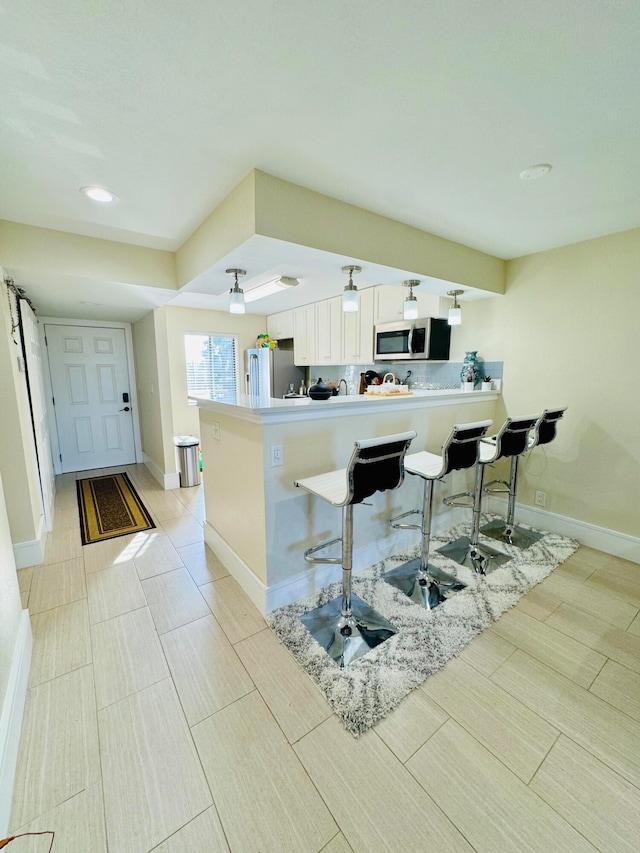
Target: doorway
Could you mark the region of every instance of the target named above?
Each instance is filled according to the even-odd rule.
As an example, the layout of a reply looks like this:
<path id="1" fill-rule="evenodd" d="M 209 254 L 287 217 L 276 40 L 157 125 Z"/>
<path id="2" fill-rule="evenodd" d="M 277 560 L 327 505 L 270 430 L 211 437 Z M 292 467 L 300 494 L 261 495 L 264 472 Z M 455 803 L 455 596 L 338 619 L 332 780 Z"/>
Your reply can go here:
<path id="1" fill-rule="evenodd" d="M 56 427 L 58 436 L 60 467 L 62 473 L 125 465 L 137 461 L 134 433 L 133 398 L 125 332 L 122 327 L 68 325 L 46 322 L 44 328 L 47 347 Z"/>

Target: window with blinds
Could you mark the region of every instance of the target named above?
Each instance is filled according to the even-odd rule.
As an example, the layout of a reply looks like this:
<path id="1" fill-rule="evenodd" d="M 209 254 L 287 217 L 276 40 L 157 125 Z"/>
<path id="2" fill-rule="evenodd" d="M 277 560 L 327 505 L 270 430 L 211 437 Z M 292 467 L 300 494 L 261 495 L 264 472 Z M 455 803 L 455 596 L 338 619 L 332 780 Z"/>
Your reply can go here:
<path id="1" fill-rule="evenodd" d="M 187 387 L 189 395 L 205 396 L 212 400 L 235 402 L 238 389 L 238 343 L 237 336 L 229 335 L 206 335 L 187 333 L 185 337 L 187 376 Z"/>

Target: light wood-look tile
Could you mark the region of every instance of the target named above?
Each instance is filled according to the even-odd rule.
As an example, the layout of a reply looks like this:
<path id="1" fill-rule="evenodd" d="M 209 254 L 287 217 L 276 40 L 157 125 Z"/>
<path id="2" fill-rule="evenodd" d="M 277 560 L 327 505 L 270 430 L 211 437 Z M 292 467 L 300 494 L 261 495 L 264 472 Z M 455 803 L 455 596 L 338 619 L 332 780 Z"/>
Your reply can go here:
<path id="1" fill-rule="evenodd" d="M 54 528 L 58 512 L 65 510 L 69 510 L 74 509 L 77 514 L 78 512 L 77 494 L 74 480 L 73 486 L 68 489 L 61 490 L 56 482 L 56 489 L 57 489 L 54 501 Z"/>
<path id="2" fill-rule="evenodd" d="M 459 832 L 415 780 L 404 766 L 371 730 L 356 740 L 343 728 L 336 717 L 332 716 L 298 742 L 294 748 L 318 790 L 337 821 L 347 841 L 354 850 L 396 853 L 401 850 L 465 851 L 469 853 L 472 849 Z"/>
<path id="3" fill-rule="evenodd" d="M 189 508 L 189 512 L 199 523 L 203 524 L 206 520 L 206 511 L 204 501 L 200 501 L 198 502 L 194 502 Z"/>
<path id="4" fill-rule="evenodd" d="M 99 781 L 45 813 L 31 823 L 20 828 L 16 834 L 27 832 L 39 832 L 52 830 L 55 834 L 53 850 L 65 853 L 107 853 L 102 792 L 102 786 Z M 50 836 L 41 837 L 25 838 L 15 842 L 16 853 L 39 853 L 48 849 Z"/>
<path id="5" fill-rule="evenodd" d="M 160 638 L 188 724 L 192 726 L 225 707 L 256 688 L 231 644 L 213 616 L 210 615 L 163 634 Z"/>
<path id="6" fill-rule="evenodd" d="M 474 638 L 463 650 L 459 657 L 483 675 L 488 676 L 493 672 L 512 654 L 516 647 L 488 628 Z"/>
<path id="7" fill-rule="evenodd" d="M 46 682 L 29 690 L 22 729 L 21 746 L 15 784 L 12 817 L 12 827 L 22 826 L 100 780 L 100 765 L 92 668 L 87 666 Z"/>
<path id="8" fill-rule="evenodd" d="M 202 483 L 200 486 L 185 488 L 181 488 L 171 491 L 187 508 L 190 508 L 193 503 L 204 502 L 204 491 Z"/>
<path id="9" fill-rule="evenodd" d="M 385 718 L 379 721 L 374 729 L 376 733 L 404 764 L 440 727 L 448 718 L 447 714 L 427 696 L 423 690 L 415 689 Z"/>
<path id="10" fill-rule="evenodd" d="M 80 524 L 80 519 L 77 505 L 74 507 L 65 508 L 55 511 L 54 526 L 55 531 L 68 530 L 73 530 L 77 531 L 79 536 Z"/>
<path id="11" fill-rule="evenodd" d="M 83 552 L 86 574 L 91 573 L 109 568 L 116 565 L 128 562 L 133 559 L 138 550 L 138 546 L 135 542 L 137 534 L 130 534 L 84 546 Z"/>
<path id="12" fill-rule="evenodd" d="M 86 576 L 90 620 L 91 624 L 110 619 L 146 605 L 146 599 L 132 561 L 118 564 Z"/>
<path id="13" fill-rule="evenodd" d="M 598 591 L 604 590 L 614 594 L 627 601 L 636 608 L 640 608 L 640 568 L 636 565 L 634 575 L 629 570 L 625 573 L 615 574 L 611 573 L 608 569 L 600 569 L 594 572 L 589 578 L 585 585 L 590 589 Z"/>
<path id="14" fill-rule="evenodd" d="M 640 675 L 609 659 L 589 690 L 612 705 L 640 722 Z"/>
<path id="15" fill-rule="evenodd" d="M 45 565 L 55 564 L 71 560 L 82 557 L 82 544 L 79 532 L 79 529 L 70 529 L 66 530 L 55 530 L 47 535 L 45 547 L 44 562 Z"/>
<path id="16" fill-rule="evenodd" d="M 317 853 L 336 833 L 338 828 L 258 693 L 253 692 L 195 726 L 192 731 L 230 847 L 234 851 L 259 851 L 263 853 Z"/>
<path id="17" fill-rule="evenodd" d="M 235 649 L 272 713 L 289 741 L 293 743 L 332 714 L 332 710 L 316 685 L 295 660 L 270 629 L 266 629 L 236 644 Z"/>
<path id="18" fill-rule="evenodd" d="M 203 617 L 210 613 L 209 607 L 196 586 L 186 568 L 181 568 L 141 581 L 157 631 L 161 634 Z"/>
<path id="19" fill-rule="evenodd" d="M 152 849 L 212 805 L 211 796 L 171 681 L 167 679 L 149 687 L 98 712 L 101 747 L 106 824 L 109 848 L 120 853 L 136 853 Z"/>
<path id="20" fill-rule="evenodd" d="M 162 527 L 171 540 L 175 548 L 183 547 L 196 542 L 203 541 L 204 536 L 202 524 L 189 514 L 182 517 L 167 519 L 162 521 Z"/>
<path id="21" fill-rule="evenodd" d="M 594 848 L 562 818 L 455 721 L 449 720 L 407 763 L 407 767 L 443 811 L 462 833 L 478 853 L 492 853 L 496 851 L 535 852 L 559 851 L 593 853 Z"/>
<path id="22" fill-rule="evenodd" d="M 566 575 L 552 574 L 543 583 L 547 591 L 556 595 L 559 600 L 583 610 L 622 629 L 627 628 L 636 616 L 639 610 L 623 598 L 608 590 L 601 590 L 587 582 L 582 582 Z"/>
<path id="23" fill-rule="evenodd" d="M 591 693 L 518 650 L 490 678 L 526 706 L 544 718 L 567 736 L 586 749 L 633 784 L 640 787 L 640 729 L 637 722 Z"/>
<path id="24" fill-rule="evenodd" d="M 101 709 L 169 676 L 169 670 L 148 608 L 144 607 L 91 626 L 91 632 L 94 660 L 94 672 L 97 708 Z"/>
<path id="25" fill-rule="evenodd" d="M 640 791 L 578 745 L 561 735 L 529 786 L 600 850 L 621 853 L 636 853 L 639 847 L 640 831 Z M 551 845 L 548 850 L 556 849 Z"/>
<path id="26" fill-rule="evenodd" d="M 329 843 L 326 847 L 322 848 L 321 853 L 353 853 L 352 849 L 346 841 L 342 833 L 338 833 Z"/>
<path id="27" fill-rule="evenodd" d="M 609 556 L 588 547 L 581 545 L 566 561 L 562 563 L 555 569 L 555 573 L 559 573 L 564 575 L 568 575 L 578 580 L 584 580 L 590 576 L 596 569 L 600 567 L 609 560 Z"/>
<path id="28" fill-rule="evenodd" d="M 138 575 L 141 580 L 179 568 L 183 566 L 183 562 L 167 535 L 161 535 L 149 541 L 147 545 L 139 549 L 134 556 L 134 562 Z"/>
<path id="29" fill-rule="evenodd" d="M 17 570 L 17 575 L 20 592 L 29 592 L 31 587 L 34 570 L 33 566 Z"/>
<path id="30" fill-rule="evenodd" d="M 588 688 L 604 665 L 607 658 L 552 627 L 547 623 L 542 623 L 534 618 L 516 610 L 504 612 L 491 628 L 496 634 L 582 686 Z"/>
<path id="31" fill-rule="evenodd" d="M 178 549 L 178 554 L 192 576 L 198 587 L 229 575 L 229 572 L 212 550 L 203 542 L 198 542 Z"/>
<path id="32" fill-rule="evenodd" d="M 170 492 L 149 493 L 145 500 L 147 507 L 161 522 L 165 520 L 189 515 L 189 509 L 176 497 Z"/>
<path id="33" fill-rule="evenodd" d="M 240 641 L 266 628 L 266 622 L 260 613 L 232 576 L 228 576 L 212 583 L 201 586 L 200 590 L 211 610 L 232 644 Z"/>
<path id="34" fill-rule="evenodd" d="M 640 613 L 639 613 L 628 628 L 627 631 L 635 635 L 636 636 L 640 636 Z"/>
<path id="35" fill-rule="evenodd" d="M 549 618 L 547 624 L 561 631 L 609 658 L 636 672 L 640 672 L 640 635 L 636 635 L 629 630 L 625 631 L 615 627 L 609 623 L 575 608 L 563 603 Z"/>
<path id="36" fill-rule="evenodd" d="M 429 678 L 421 687 L 439 706 L 472 734 L 523 781 L 528 782 L 558 735 L 558 730 L 535 714 L 490 680 L 481 675 L 461 660 L 455 659 L 448 662 L 444 670 Z"/>
<path id="37" fill-rule="evenodd" d="M 36 614 L 31 617 L 33 640 L 33 646 L 30 675 L 30 686 L 34 686 L 89 664 L 92 660 L 87 602 L 85 598 L 72 603 Z"/>
<path id="38" fill-rule="evenodd" d="M 157 847 L 153 848 L 153 853 L 196 853 L 200 851 L 208 853 L 228 853 L 229 849 L 218 817 L 214 806 L 205 811 Z"/>
<path id="39" fill-rule="evenodd" d="M 29 608 L 31 613 L 35 614 L 61 606 L 83 598 L 87 596 L 82 558 L 78 558 L 59 563 L 35 566 L 29 599 Z"/>
<path id="40" fill-rule="evenodd" d="M 541 621 L 545 621 L 550 614 L 559 606 L 560 602 L 557 596 L 542 584 L 535 586 L 520 599 L 515 606 L 518 610 L 527 614 Z"/>
<path id="41" fill-rule="evenodd" d="M 29 596 L 29 592 L 20 592 L 21 601 L 21 605 L 22 609 L 27 609 L 28 607 Z"/>

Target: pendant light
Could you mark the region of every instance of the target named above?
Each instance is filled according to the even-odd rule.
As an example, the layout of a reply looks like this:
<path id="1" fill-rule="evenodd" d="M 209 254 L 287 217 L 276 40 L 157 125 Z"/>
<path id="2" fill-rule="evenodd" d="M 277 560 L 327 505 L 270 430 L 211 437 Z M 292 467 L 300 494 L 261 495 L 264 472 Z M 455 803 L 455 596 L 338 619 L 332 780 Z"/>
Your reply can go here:
<path id="1" fill-rule="evenodd" d="M 357 312 L 359 303 L 357 287 L 353 283 L 352 276 L 361 272 L 362 268 L 356 265 L 342 266 L 342 273 L 349 273 L 349 283 L 345 286 L 342 298 L 342 304 L 343 312 Z"/>
<path id="2" fill-rule="evenodd" d="M 246 271 L 241 269 L 231 268 L 224 271 L 229 275 L 233 275 L 235 278 L 235 282 L 233 287 L 230 291 L 229 308 L 230 313 L 237 314 L 244 314 L 245 310 L 244 291 L 238 287 L 238 278 L 246 275 Z"/>
<path id="3" fill-rule="evenodd" d="M 409 294 L 404 301 L 403 308 L 403 319 L 408 320 L 418 319 L 418 305 L 417 300 L 413 293 L 413 288 L 420 285 L 420 280 L 407 280 L 403 282 L 403 287 L 409 288 Z"/>
<path id="4" fill-rule="evenodd" d="M 461 324 L 461 309 L 457 301 L 457 297 L 463 294 L 465 290 L 457 289 L 455 290 L 447 291 L 447 295 L 453 297 L 454 301 L 453 306 L 449 309 L 448 316 L 448 325 L 457 325 Z"/>

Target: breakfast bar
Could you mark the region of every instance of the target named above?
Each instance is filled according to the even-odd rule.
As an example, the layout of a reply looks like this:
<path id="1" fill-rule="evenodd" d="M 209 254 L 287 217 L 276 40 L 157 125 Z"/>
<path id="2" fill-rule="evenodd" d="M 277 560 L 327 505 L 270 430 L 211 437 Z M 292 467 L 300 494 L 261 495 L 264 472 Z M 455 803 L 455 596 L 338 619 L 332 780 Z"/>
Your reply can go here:
<path id="1" fill-rule="evenodd" d="M 195 397 L 199 410 L 206 510 L 205 541 L 264 614 L 339 579 L 340 569 L 334 565 L 308 566 L 303 559 L 303 551 L 316 543 L 340 536 L 340 514 L 334 508 L 296 488 L 293 481 L 345 466 L 355 441 L 414 430 L 418 434 L 409 451 L 438 450 L 454 424 L 489 418 L 498 423 L 504 414 L 498 391 L 465 392 L 448 389 L 385 397 L 362 395 L 333 396 L 327 400 L 264 398 L 240 395 L 226 402 Z M 419 539 L 399 533 L 388 524 L 391 517 L 420 505 L 421 497 L 415 478 L 407 478 L 399 490 L 375 494 L 359 514 L 354 533 L 353 567 L 356 572 L 387 556 L 416 546 Z M 445 492 L 460 492 L 468 486 L 465 471 L 452 473 Z M 438 497 L 433 529 L 451 522 L 452 516 L 443 514 Z"/>

